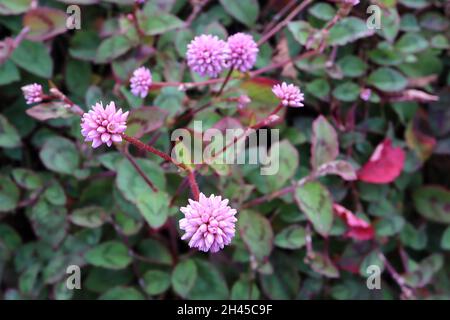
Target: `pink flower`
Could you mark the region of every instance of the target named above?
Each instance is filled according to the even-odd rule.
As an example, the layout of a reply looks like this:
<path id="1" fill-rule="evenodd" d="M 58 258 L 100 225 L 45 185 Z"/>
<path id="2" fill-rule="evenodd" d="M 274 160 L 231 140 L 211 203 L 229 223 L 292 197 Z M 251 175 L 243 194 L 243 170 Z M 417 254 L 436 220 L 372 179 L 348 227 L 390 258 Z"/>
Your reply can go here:
<path id="1" fill-rule="evenodd" d="M 224 68 L 229 67 L 227 62 L 230 56 L 230 51 L 226 43 L 218 38 L 217 36 L 207 35 L 201 35 L 194 38 L 187 46 L 187 63 L 191 70 L 203 76 L 217 77 L 222 72 Z"/>
<path id="2" fill-rule="evenodd" d="M 122 109 L 116 110 L 115 103 L 111 101 L 104 110 L 102 103 L 96 103 L 88 113 L 84 113 L 80 123 L 82 128 L 81 133 L 85 138 L 85 141 L 92 141 L 92 147 L 97 148 L 103 143 L 104 143 L 111 147 L 112 142 L 121 142 L 122 138 L 121 134 L 127 129 L 126 122 L 129 112 L 122 113 Z"/>
<path id="3" fill-rule="evenodd" d="M 349 5 L 355 6 L 355 5 L 359 4 L 360 0 L 342 0 L 343 3 Z"/>
<path id="4" fill-rule="evenodd" d="M 285 106 L 299 107 L 303 107 L 304 94 L 300 90 L 298 87 L 292 84 L 287 85 L 284 81 L 281 85 L 279 84 L 273 86 L 272 91 L 281 101 L 281 103 Z"/>
<path id="5" fill-rule="evenodd" d="M 135 0 L 135 3 L 140 4 L 146 3 L 144 2 L 147 0 Z"/>
<path id="6" fill-rule="evenodd" d="M 368 101 L 370 99 L 371 95 L 372 92 L 370 88 L 365 88 L 361 90 L 360 94 L 360 98 L 365 101 Z"/>
<path id="7" fill-rule="evenodd" d="M 251 99 L 247 95 L 243 95 L 239 97 L 237 101 L 238 102 L 237 107 L 237 108 L 241 110 L 245 108 L 249 104 L 251 103 Z"/>
<path id="8" fill-rule="evenodd" d="M 130 85 L 132 94 L 136 96 L 141 96 L 139 97 L 144 98 L 147 96 L 150 85 L 151 87 L 152 81 L 152 77 L 151 73 L 149 69 L 145 67 L 141 67 L 135 70 L 134 69 L 133 75 L 130 80 Z"/>
<path id="9" fill-rule="evenodd" d="M 259 49 L 252 36 L 247 34 L 242 33 L 238 33 L 229 37 L 227 42 L 230 50 L 230 66 L 234 67 L 242 72 L 245 72 L 251 69 L 254 65 L 256 61 Z"/>
<path id="10" fill-rule="evenodd" d="M 26 103 L 29 104 L 38 103 L 42 101 L 43 97 L 43 93 L 42 86 L 38 84 L 34 83 L 22 87 L 21 89 L 23 93 L 26 100 Z"/>
<path id="11" fill-rule="evenodd" d="M 208 198 L 201 192 L 198 201 L 189 200 L 189 205 L 180 208 L 180 212 L 184 213 L 185 217 L 179 221 L 180 228 L 185 231 L 181 240 L 190 239 L 189 244 L 191 248 L 198 248 L 200 251 L 209 252 L 207 251 L 216 252 L 223 248 L 230 243 L 235 234 L 236 210 L 228 206 L 229 199 L 222 200 L 222 196 L 216 196 L 212 195 Z"/>

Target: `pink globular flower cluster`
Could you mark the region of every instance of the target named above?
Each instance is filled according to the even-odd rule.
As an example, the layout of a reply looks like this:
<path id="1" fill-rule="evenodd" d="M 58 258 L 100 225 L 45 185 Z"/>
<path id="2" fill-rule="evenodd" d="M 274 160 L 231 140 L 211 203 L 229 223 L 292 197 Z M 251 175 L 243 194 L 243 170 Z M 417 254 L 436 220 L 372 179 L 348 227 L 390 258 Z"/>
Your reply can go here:
<path id="1" fill-rule="evenodd" d="M 284 81 L 281 85 L 279 84 L 273 86 L 272 91 L 275 95 L 275 96 L 281 100 L 281 104 L 285 106 L 298 107 L 303 107 L 304 94 L 303 94 L 298 87 L 292 84 L 287 85 Z"/>
<path id="2" fill-rule="evenodd" d="M 201 35 L 194 38 L 187 46 L 187 63 L 191 70 L 203 76 L 217 77 L 228 65 L 229 56 L 230 52 L 227 43 L 215 36 L 209 35 Z"/>
<path id="3" fill-rule="evenodd" d="M 227 42 L 230 52 L 230 66 L 235 68 L 242 72 L 245 72 L 251 69 L 254 65 L 256 61 L 259 50 L 257 45 L 252 36 L 247 34 L 241 33 L 236 33 L 228 38 Z"/>
<path id="4" fill-rule="evenodd" d="M 213 35 L 201 35 L 196 37 L 188 44 L 187 51 L 187 63 L 191 70 L 203 76 L 217 77 L 224 69 L 232 67 L 242 72 L 250 70 L 255 64 L 259 50 L 257 45 L 252 36 L 244 33 L 238 33 L 229 37 L 226 42 Z"/>
<path id="5" fill-rule="evenodd" d="M 235 223 L 237 220 L 235 216 L 237 211 L 228 206 L 228 199 L 224 199 L 220 196 L 211 195 L 208 199 L 203 193 L 200 193 L 199 200 L 196 201 L 189 199 L 189 204 L 185 207 L 181 207 L 180 210 L 186 217 L 179 221 L 180 228 L 185 231 L 182 240 L 190 239 L 189 244 L 190 248 L 197 248 L 201 251 L 206 252 L 216 252 L 223 248 L 230 243 L 235 234 Z"/>
<path id="6" fill-rule="evenodd" d="M 116 111 L 115 103 L 111 101 L 104 109 L 102 103 L 96 103 L 89 112 L 83 114 L 81 121 L 81 134 L 85 137 L 85 141 L 92 141 L 92 147 L 96 148 L 104 143 L 108 146 L 112 146 L 112 142 L 121 142 L 122 138 L 121 134 L 127 129 L 126 122 L 129 112 L 124 112 L 120 109 Z"/>
<path id="7" fill-rule="evenodd" d="M 34 83 L 22 87 L 21 89 L 23 93 L 26 100 L 26 103 L 29 104 L 38 103 L 42 101 L 43 97 L 43 90 L 41 85 Z"/>
<path id="8" fill-rule="evenodd" d="M 152 84 L 152 77 L 151 73 L 149 69 L 145 67 L 141 67 L 135 70 L 134 70 L 133 74 L 130 80 L 130 85 L 132 94 L 136 96 L 141 96 L 139 97 L 144 98 L 147 96 L 148 92 L 149 89 Z"/>

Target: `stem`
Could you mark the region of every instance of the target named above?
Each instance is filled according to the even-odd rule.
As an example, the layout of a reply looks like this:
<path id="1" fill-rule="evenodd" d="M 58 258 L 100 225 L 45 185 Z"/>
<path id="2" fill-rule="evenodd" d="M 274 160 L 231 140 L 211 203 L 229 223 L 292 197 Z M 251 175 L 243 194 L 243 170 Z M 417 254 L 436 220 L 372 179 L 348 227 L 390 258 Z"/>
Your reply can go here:
<path id="1" fill-rule="evenodd" d="M 403 278 L 395 269 L 387 259 L 383 253 L 379 251 L 378 255 L 380 259 L 384 264 L 387 270 L 391 276 L 399 286 L 401 290 L 405 297 L 406 298 L 414 298 L 414 295 L 412 289 L 411 289 L 405 284 L 405 280 Z"/>
<path id="2" fill-rule="evenodd" d="M 152 190 L 152 191 L 156 193 L 159 191 L 158 190 L 152 182 L 146 175 L 133 157 L 126 151 L 119 151 L 125 156 L 135 169 L 138 173 L 144 180 L 147 184 Z"/>
<path id="3" fill-rule="evenodd" d="M 259 46 L 263 44 L 284 27 L 299 13 L 308 5 L 313 1 L 311 0 L 304 0 L 301 4 L 296 7 L 286 18 L 279 23 L 272 29 L 261 37 L 261 38 L 257 43 L 258 47 Z"/>
<path id="4" fill-rule="evenodd" d="M 269 30 L 273 28 L 276 23 L 294 6 L 296 4 L 297 0 L 292 0 L 287 4 L 276 14 L 275 15 L 272 20 L 264 29 L 264 33 L 268 32 Z"/>
<path id="5" fill-rule="evenodd" d="M 222 93 L 226 85 L 230 79 L 231 76 L 234 69 L 234 67 L 231 67 L 228 72 L 220 88 L 220 89 L 216 95 L 216 97 L 220 96 Z"/>
<path id="6" fill-rule="evenodd" d="M 188 179 L 191 190 L 195 201 L 199 201 L 199 197 L 200 193 L 198 185 L 195 178 L 195 174 L 193 171 L 189 170 L 188 173 Z"/>
<path id="7" fill-rule="evenodd" d="M 123 139 L 132 144 L 141 150 L 143 150 L 152 153 L 165 160 L 174 164 L 178 167 L 184 170 L 188 170 L 188 169 L 183 163 L 179 163 L 174 159 L 167 154 L 146 144 L 135 138 L 127 135 L 126 134 L 122 134 Z"/>
<path id="8" fill-rule="evenodd" d="M 207 161 L 204 162 L 209 163 L 215 159 L 220 155 L 225 152 L 228 148 L 232 146 L 242 139 L 245 138 L 250 134 L 251 130 L 256 130 L 268 125 L 274 121 L 272 117 L 282 109 L 283 105 L 279 104 L 268 116 L 256 124 L 251 126 L 247 128 L 245 132 L 228 144 L 221 150 L 211 158 L 206 160 Z"/>
<path id="9" fill-rule="evenodd" d="M 83 109 L 82 109 L 65 95 L 57 88 L 56 87 L 52 87 L 50 90 L 50 91 L 52 94 L 51 98 L 59 99 L 69 106 L 69 109 L 76 114 L 80 116 L 82 116 L 84 113 Z"/>
<path id="10" fill-rule="evenodd" d="M 184 28 L 188 28 L 196 18 L 201 11 L 204 6 L 210 1 L 208 0 L 202 0 L 204 1 L 195 4 L 191 13 L 185 22 L 184 27 Z"/>

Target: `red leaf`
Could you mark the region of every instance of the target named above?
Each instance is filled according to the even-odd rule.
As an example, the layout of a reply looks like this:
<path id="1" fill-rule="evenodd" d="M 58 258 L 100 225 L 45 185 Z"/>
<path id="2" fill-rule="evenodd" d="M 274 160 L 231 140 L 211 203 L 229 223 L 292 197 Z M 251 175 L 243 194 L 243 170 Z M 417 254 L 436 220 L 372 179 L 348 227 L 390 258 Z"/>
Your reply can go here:
<path id="1" fill-rule="evenodd" d="M 380 144 L 376 148 L 370 159 L 358 172 L 358 179 L 365 182 L 377 184 L 383 184 L 392 182 L 399 176 L 403 168 L 405 160 L 405 152 L 399 147 L 393 147 L 391 140 L 387 139 Z"/>
<path id="2" fill-rule="evenodd" d="M 344 207 L 340 205 L 335 203 L 333 207 L 335 214 L 339 216 L 346 224 L 348 228 L 348 230 L 344 236 L 359 240 L 369 240 L 373 238 L 375 234 L 373 226 L 369 223 L 362 219 L 357 217 L 350 211 Z"/>

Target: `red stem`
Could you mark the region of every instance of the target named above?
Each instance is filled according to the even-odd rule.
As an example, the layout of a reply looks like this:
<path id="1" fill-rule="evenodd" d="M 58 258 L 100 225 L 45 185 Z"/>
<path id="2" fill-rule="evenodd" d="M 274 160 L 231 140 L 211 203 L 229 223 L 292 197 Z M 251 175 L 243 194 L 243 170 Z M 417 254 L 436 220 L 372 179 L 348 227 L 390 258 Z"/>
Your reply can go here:
<path id="1" fill-rule="evenodd" d="M 200 193 L 198 185 L 195 178 L 195 174 L 193 171 L 189 171 L 188 174 L 188 179 L 191 190 L 195 201 L 199 201 L 199 197 Z"/>
<path id="2" fill-rule="evenodd" d="M 126 134 L 122 134 L 123 139 L 132 144 L 138 148 L 154 154 L 165 160 L 174 164 L 180 168 L 184 170 L 188 170 L 188 169 L 183 163 L 179 163 L 167 154 L 146 144 L 135 138 L 127 135 Z"/>

